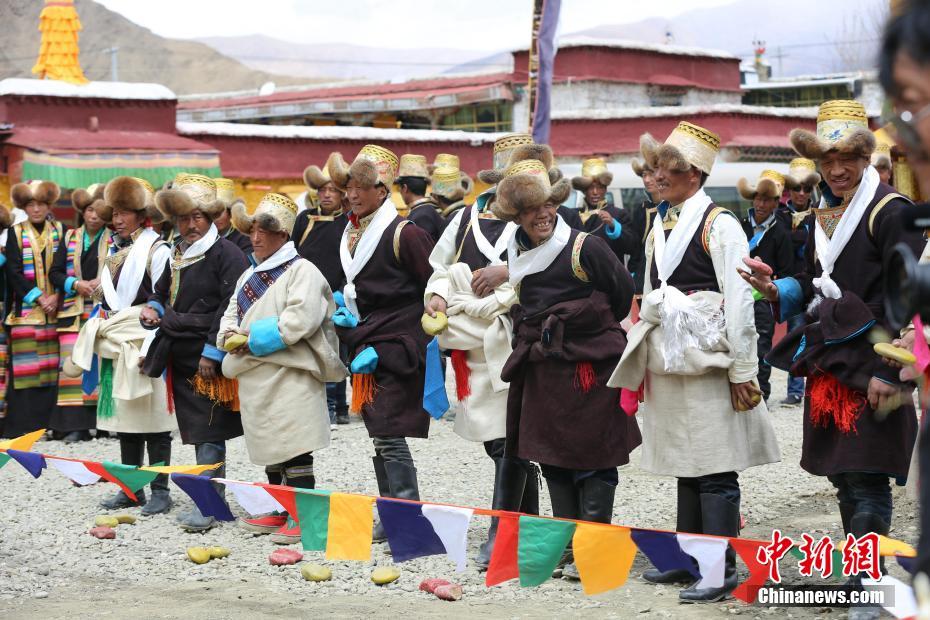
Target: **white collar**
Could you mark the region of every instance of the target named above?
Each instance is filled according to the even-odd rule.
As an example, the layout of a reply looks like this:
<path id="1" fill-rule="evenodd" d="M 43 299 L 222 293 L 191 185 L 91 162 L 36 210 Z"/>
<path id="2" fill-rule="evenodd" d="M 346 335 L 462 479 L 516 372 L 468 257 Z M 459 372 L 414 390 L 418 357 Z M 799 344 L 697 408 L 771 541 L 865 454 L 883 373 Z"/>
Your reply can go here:
<path id="1" fill-rule="evenodd" d="M 541 272 L 548 268 L 566 245 L 571 235 L 571 229 L 558 214 L 554 233 L 537 247 L 519 253 L 517 234 L 511 236 L 508 243 L 508 266 L 510 283 L 515 287 L 519 285 L 525 277 Z"/>
<path id="2" fill-rule="evenodd" d="M 183 260 L 194 258 L 205 254 L 217 241 L 219 237 L 218 231 L 215 225 L 211 223 L 211 225 L 207 233 L 183 251 L 181 258 Z"/>

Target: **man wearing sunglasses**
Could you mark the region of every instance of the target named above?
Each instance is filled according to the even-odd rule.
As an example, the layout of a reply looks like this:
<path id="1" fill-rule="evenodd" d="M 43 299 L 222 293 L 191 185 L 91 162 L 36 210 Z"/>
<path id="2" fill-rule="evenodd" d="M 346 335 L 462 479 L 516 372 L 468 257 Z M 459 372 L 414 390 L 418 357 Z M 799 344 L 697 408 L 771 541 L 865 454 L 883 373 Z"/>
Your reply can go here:
<path id="1" fill-rule="evenodd" d="M 785 186 L 788 190 L 789 200 L 786 204 L 780 205 L 777 214 L 790 234 L 793 250 L 794 263 L 792 273 L 804 272 L 805 250 L 809 233 L 811 229 L 813 197 L 814 190 L 821 181 L 821 176 L 817 173 L 815 161 L 805 158 L 794 158 L 789 165 L 789 171 L 785 178 Z M 803 378 L 789 374 L 786 397 L 781 404 L 792 406 L 800 404 L 803 400 L 805 383 Z M 804 324 L 803 314 L 799 314 L 787 320 L 787 328 L 789 332 Z"/>

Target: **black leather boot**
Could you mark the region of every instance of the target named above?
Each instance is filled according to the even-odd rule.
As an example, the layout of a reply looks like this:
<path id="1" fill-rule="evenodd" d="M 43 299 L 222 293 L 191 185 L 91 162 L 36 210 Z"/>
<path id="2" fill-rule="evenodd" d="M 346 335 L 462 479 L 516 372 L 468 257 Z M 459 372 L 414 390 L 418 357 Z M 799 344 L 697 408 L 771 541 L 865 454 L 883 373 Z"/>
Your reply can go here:
<path id="1" fill-rule="evenodd" d="M 578 488 L 570 476 L 551 476 L 545 478 L 549 492 L 553 515 L 558 518 L 579 519 L 579 493 Z M 573 555 L 570 542 L 553 572 L 553 577 L 561 577 L 565 566 L 573 562 Z"/>
<path id="2" fill-rule="evenodd" d="M 588 477 L 582 483 L 580 489 L 579 518 L 584 521 L 604 523 L 610 523 L 612 518 L 616 486 L 595 477 Z M 580 580 L 580 575 L 575 564 L 573 562 L 563 567 L 562 577 L 567 579 Z"/>
<path id="3" fill-rule="evenodd" d="M 143 465 L 145 445 L 143 435 L 135 434 L 120 434 L 119 439 L 122 464 L 137 466 Z M 146 504 L 145 490 L 141 487 L 135 494 L 138 501 L 134 501 L 121 490 L 101 502 L 100 506 L 105 509 L 112 510 L 143 506 Z"/>
<path id="4" fill-rule="evenodd" d="M 848 502 L 840 502 L 839 507 L 844 535 L 851 533 L 851 521 L 855 511 L 855 504 Z"/>
<path id="5" fill-rule="evenodd" d="M 390 488 L 390 497 L 399 499 L 418 500 L 420 499 L 418 488 L 417 471 L 415 467 L 399 461 L 385 461 L 384 466 Z"/>
<path id="6" fill-rule="evenodd" d="M 380 497 L 390 497 L 391 493 L 386 471 L 384 459 L 380 456 L 375 455 L 372 459 L 374 469 L 379 493 Z M 373 526 L 373 542 L 383 542 L 387 539 L 386 534 L 382 525 L 380 519 L 376 519 Z"/>
<path id="7" fill-rule="evenodd" d="M 850 519 L 850 533 L 857 538 L 872 532 L 885 536 L 889 533 L 890 525 L 879 516 L 873 513 L 857 512 Z M 877 620 L 881 615 L 881 608 L 873 605 L 849 606 L 847 619 L 852 620 Z M 862 585 L 861 579 L 864 574 L 852 576 L 846 585 L 851 585 L 860 591 L 866 587 Z M 884 558 L 879 558 L 881 575 L 886 573 L 884 562 Z"/>
<path id="8" fill-rule="evenodd" d="M 716 494 L 700 494 L 703 534 L 734 537 L 738 536 L 740 519 L 739 506 Z M 736 552 L 728 545 L 725 552 L 724 583 L 719 587 L 698 588 L 694 585 L 680 592 L 679 599 L 683 602 L 715 602 L 725 599 L 737 587 L 739 582 L 736 567 Z"/>
<path id="9" fill-rule="evenodd" d="M 173 505 L 169 492 L 169 478 L 167 474 L 159 474 L 150 484 L 152 492 L 151 498 L 142 509 L 141 514 L 145 516 L 151 516 L 156 514 L 167 513 Z M 170 432 L 150 434 L 146 437 L 146 442 L 150 464 L 161 463 L 166 466 L 170 465 L 171 449 L 171 436 Z"/>
<path id="10" fill-rule="evenodd" d="M 686 533 L 702 533 L 701 510 L 700 496 L 697 485 L 678 479 L 677 496 L 677 510 L 676 531 Z M 643 574 L 643 578 L 647 581 L 658 584 L 669 584 L 673 583 L 686 584 L 694 583 L 695 577 L 689 571 L 682 569 L 674 569 L 666 571 L 661 571 L 656 568 L 646 570 Z"/>
<path id="11" fill-rule="evenodd" d="M 521 505 L 525 492 L 525 488 L 528 484 L 526 469 L 520 461 L 507 457 L 495 458 L 495 482 L 492 503 L 492 510 L 520 511 Z M 488 533 L 488 539 L 481 544 L 476 560 L 479 570 L 486 570 L 490 562 L 496 536 L 499 520 L 495 516 L 492 520 Z"/>
<path id="12" fill-rule="evenodd" d="M 531 462 L 527 461 L 521 461 L 526 474 L 526 482 L 524 487 L 522 499 L 520 503 L 519 512 L 529 515 L 539 515 L 539 509 L 540 472 L 538 466 Z"/>

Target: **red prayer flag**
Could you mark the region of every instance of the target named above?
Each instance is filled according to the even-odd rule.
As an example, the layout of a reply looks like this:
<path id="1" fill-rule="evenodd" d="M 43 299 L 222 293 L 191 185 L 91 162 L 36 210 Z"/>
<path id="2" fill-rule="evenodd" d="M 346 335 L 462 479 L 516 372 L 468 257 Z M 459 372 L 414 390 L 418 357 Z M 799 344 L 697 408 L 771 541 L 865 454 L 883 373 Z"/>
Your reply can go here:
<path id="1" fill-rule="evenodd" d="M 261 486 L 277 501 L 282 505 L 287 513 L 295 522 L 299 522 L 299 511 L 297 510 L 294 490 L 290 488 L 278 485 L 262 484 Z"/>
<path id="2" fill-rule="evenodd" d="M 486 586 L 490 587 L 509 580 L 519 578 L 518 555 L 519 519 L 517 515 L 500 517 L 494 546 L 488 569 L 486 573 Z"/>
<path id="3" fill-rule="evenodd" d="M 80 460 L 88 470 L 106 480 L 119 486 L 122 491 L 133 501 L 138 501 L 138 499 L 134 492 L 129 489 L 124 483 L 106 469 L 102 463 L 90 461 L 86 461 Z"/>
<path id="4" fill-rule="evenodd" d="M 768 567 L 757 560 L 757 555 L 759 548 L 765 546 L 766 542 L 743 539 L 730 538 L 729 543 L 746 564 L 750 572 L 749 578 L 738 586 L 733 592 L 733 596 L 749 604 L 753 603 L 757 598 L 759 589 L 764 585 L 768 578 Z"/>

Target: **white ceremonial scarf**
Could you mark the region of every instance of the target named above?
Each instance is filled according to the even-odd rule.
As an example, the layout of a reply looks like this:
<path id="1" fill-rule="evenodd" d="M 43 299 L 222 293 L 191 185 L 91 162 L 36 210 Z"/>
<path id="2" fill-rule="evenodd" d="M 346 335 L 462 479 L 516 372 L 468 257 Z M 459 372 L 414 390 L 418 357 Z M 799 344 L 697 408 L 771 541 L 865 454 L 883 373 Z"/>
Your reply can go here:
<path id="1" fill-rule="evenodd" d="M 480 227 L 480 220 L 478 210 L 474 205 L 471 210 L 470 217 L 471 228 L 476 245 L 483 255 L 489 260 L 491 265 L 502 265 L 503 261 L 500 257 L 508 246 L 510 239 L 514 236 L 518 226 L 511 221 L 506 224 L 502 233 L 494 245 L 491 244 L 484 235 Z"/>
<path id="2" fill-rule="evenodd" d="M 860 185 L 842 216 L 831 238 L 828 238 L 820 223 L 816 218 L 815 235 L 816 254 L 822 268 L 822 276 L 813 279 L 812 284 L 818 288 L 826 298 L 839 299 L 842 293 L 831 277 L 836 261 L 853 235 L 872 200 L 881 181 L 874 167 L 868 166 L 864 172 Z M 822 197 L 818 208 L 826 208 L 826 200 Z"/>
<path id="3" fill-rule="evenodd" d="M 656 217 L 653 221 L 653 262 L 656 266 L 659 279 L 663 287 L 680 263 L 689 244 L 704 218 L 704 213 L 713 200 L 701 189 L 684 202 L 680 210 L 678 219 L 667 240 L 664 233 L 663 217 Z"/>
<path id="4" fill-rule="evenodd" d="M 299 255 L 292 241 L 288 241 L 272 255 L 257 265 L 249 267 L 239 280 L 239 284 L 231 297 L 236 298 L 241 289 L 254 273 L 271 270 L 291 260 Z"/>
<path id="5" fill-rule="evenodd" d="M 217 228 L 211 223 L 210 228 L 206 234 L 182 252 L 181 260 L 185 260 L 198 257 L 202 255 L 207 251 L 217 242 L 219 235 Z"/>
<path id="6" fill-rule="evenodd" d="M 117 312 L 131 306 L 137 294 L 146 271 L 150 249 L 160 238 L 158 234 L 150 229 L 146 228 L 139 235 L 133 243 L 126 259 L 121 267 L 119 281 L 114 289 L 111 273 L 108 266 L 104 266 L 101 276 L 101 284 L 108 307 L 112 312 Z"/>
<path id="7" fill-rule="evenodd" d="M 519 253 L 515 234 L 510 237 L 508 244 L 508 258 L 509 280 L 512 286 L 517 287 L 525 277 L 538 273 L 548 268 L 567 244 L 572 230 L 558 214 L 557 221 L 553 234 L 538 246 L 529 250 Z"/>
<path id="8" fill-rule="evenodd" d="M 346 279 L 346 283 L 343 289 L 343 294 L 346 307 L 358 318 L 357 296 L 354 280 L 371 258 L 385 230 L 398 214 L 389 195 L 384 203 L 379 207 L 367 228 L 363 233 L 356 246 L 354 256 L 350 252 L 348 246 L 349 232 L 353 225 L 350 221 L 344 230 L 340 244 L 340 259 Z"/>
<path id="9" fill-rule="evenodd" d="M 710 309 L 695 303 L 693 299 L 667 282 L 679 265 L 698 228 L 704 222 L 704 213 L 713 200 L 701 189 L 683 203 L 679 213 L 678 220 L 667 239 L 665 238 L 663 218 L 657 216 L 653 222 L 653 262 L 656 266 L 661 287 L 650 292 L 643 301 L 643 307 L 656 307 L 663 327 L 663 349 L 665 370 L 670 373 L 679 372 L 685 368 L 685 351 L 692 349 L 709 350 L 719 341 L 724 325 L 723 313 L 719 307 Z"/>

